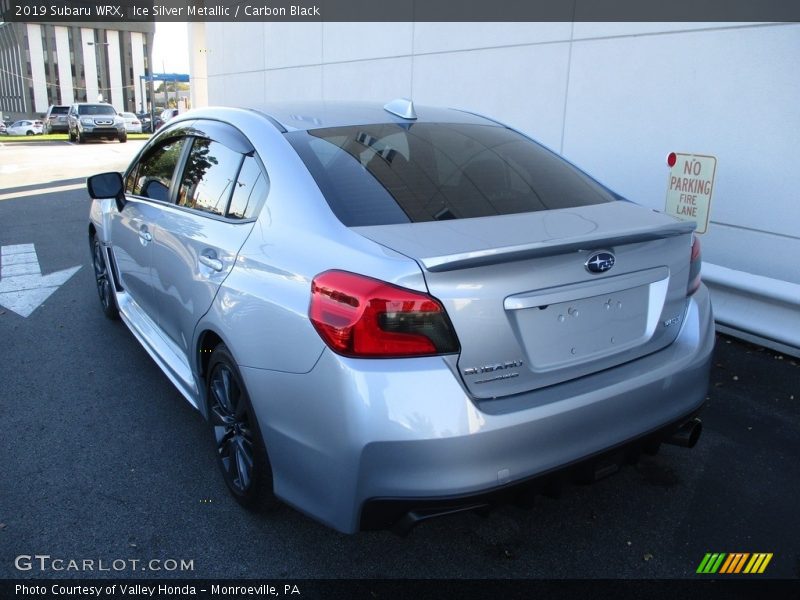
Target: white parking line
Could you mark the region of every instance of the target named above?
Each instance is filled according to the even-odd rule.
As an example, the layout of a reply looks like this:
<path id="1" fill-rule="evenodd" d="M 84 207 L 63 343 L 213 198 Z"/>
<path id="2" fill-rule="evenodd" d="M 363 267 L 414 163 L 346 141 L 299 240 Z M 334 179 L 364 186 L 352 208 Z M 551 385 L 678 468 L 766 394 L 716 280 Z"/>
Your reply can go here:
<path id="1" fill-rule="evenodd" d="M 77 183 L 79 184 L 74 184 L 29 190 L 19 192 L 0 194 L 0 201 L 9 200 L 30 196 L 50 193 L 70 191 L 70 190 L 85 189 L 86 185 L 85 183 Z"/>

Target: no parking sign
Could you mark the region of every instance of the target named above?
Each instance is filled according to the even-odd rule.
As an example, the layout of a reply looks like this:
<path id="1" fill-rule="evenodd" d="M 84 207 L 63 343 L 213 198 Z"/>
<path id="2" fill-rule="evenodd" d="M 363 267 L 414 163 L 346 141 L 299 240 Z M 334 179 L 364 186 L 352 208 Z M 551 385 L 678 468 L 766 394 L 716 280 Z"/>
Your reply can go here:
<path id="1" fill-rule="evenodd" d="M 716 167 L 716 157 L 708 155 L 678 153 L 672 152 L 667 156 L 667 163 L 670 168 L 668 179 L 668 185 L 665 212 L 681 219 L 696 222 L 697 226 L 697 233 L 706 233 L 709 221 L 711 198 L 713 190 Z"/>

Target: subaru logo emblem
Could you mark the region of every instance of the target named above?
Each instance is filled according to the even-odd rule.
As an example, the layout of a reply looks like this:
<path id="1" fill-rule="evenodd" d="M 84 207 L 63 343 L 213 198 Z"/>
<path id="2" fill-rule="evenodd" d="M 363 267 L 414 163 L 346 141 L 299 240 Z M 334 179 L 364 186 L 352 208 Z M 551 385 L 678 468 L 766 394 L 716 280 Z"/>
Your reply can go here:
<path id="1" fill-rule="evenodd" d="M 588 271 L 594 273 L 603 273 L 611 269 L 615 263 L 615 257 L 611 252 L 605 251 L 600 251 L 592 254 L 585 263 L 585 266 Z"/>

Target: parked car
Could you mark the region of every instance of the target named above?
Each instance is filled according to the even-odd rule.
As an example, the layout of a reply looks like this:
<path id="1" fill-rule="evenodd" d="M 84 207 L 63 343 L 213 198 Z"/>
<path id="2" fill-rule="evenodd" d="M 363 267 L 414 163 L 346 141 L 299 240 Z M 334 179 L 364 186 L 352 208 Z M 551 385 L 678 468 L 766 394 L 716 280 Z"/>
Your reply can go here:
<path id="1" fill-rule="evenodd" d="M 4 121 L 0 121 L 0 134 L 7 134 L 7 126 L 5 122 Z"/>
<path id="2" fill-rule="evenodd" d="M 122 320 L 191 405 L 206 418 L 222 476 L 233 497 L 246 507 L 262 507 L 281 499 L 340 531 L 414 524 L 419 519 L 478 507 L 579 468 L 581 476 L 597 478 L 665 441 L 692 447 L 702 431 L 695 415 L 705 402 L 715 328 L 708 293 L 700 278 L 700 245 L 691 224 L 627 201 L 527 136 L 487 118 L 456 110 L 416 107 L 405 99 L 384 106 L 319 104 L 273 107 L 197 109 L 170 120 L 123 173 L 96 174 L 87 181 L 91 204 L 88 235 L 103 313 Z"/>
<path id="3" fill-rule="evenodd" d="M 57 132 L 66 133 L 69 131 L 69 127 L 67 117 L 70 107 L 67 105 L 50 105 L 43 121 L 44 123 L 44 133 L 48 134 Z"/>
<path id="4" fill-rule="evenodd" d="M 150 113 L 140 112 L 136 113 L 136 117 L 140 120 L 143 133 L 153 133 L 152 121 Z"/>
<path id="5" fill-rule="evenodd" d="M 29 136 L 43 133 L 42 125 L 42 121 L 36 120 L 19 120 L 7 127 L 7 135 L 27 135 Z"/>
<path id="6" fill-rule="evenodd" d="M 122 112 L 118 114 L 122 117 L 125 125 L 125 129 L 127 133 L 142 133 L 142 124 L 138 117 L 134 113 L 130 112 Z"/>
<path id="7" fill-rule="evenodd" d="M 165 109 L 156 117 L 155 122 L 155 131 L 161 127 L 166 123 L 179 114 L 179 109 Z"/>
<path id="8" fill-rule="evenodd" d="M 103 103 L 77 103 L 72 105 L 68 113 L 69 135 L 70 141 L 77 141 L 80 145 L 88 139 L 118 139 L 120 143 L 124 143 L 128 140 L 124 121 L 117 113 L 112 105 Z"/>

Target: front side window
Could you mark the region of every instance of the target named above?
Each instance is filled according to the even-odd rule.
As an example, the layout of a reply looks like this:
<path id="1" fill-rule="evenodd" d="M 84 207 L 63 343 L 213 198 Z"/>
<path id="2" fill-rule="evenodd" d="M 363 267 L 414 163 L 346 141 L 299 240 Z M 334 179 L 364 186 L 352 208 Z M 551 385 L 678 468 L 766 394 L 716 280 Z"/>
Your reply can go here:
<path id="1" fill-rule="evenodd" d="M 174 138 L 157 147 L 146 155 L 135 168 L 130 171 L 126 185 L 126 191 L 135 195 L 156 200 L 168 202 L 171 182 L 187 138 Z"/>
<path id="2" fill-rule="evenodd" d="M 380 225 L 501 215 L 576 207 L 612 201 L 616 199 L 609 191 L 560 157 L 512 130 L 495 125 L 421 122 L 408 124 L 390 123 L 324 128 L 285 134 L 311 173 L 333 211 L 342 223 L 348 226 Z"/>
<path id="3" fill-rule="evenodd" d="M 218 142 L 203 138 L 195 138 L 191 148 L 181 181 L 178 198 L 178 205 L 222 216 L 226 214 L 228 203 L 234 188 L 242 161 L 243 155 Z"/>

